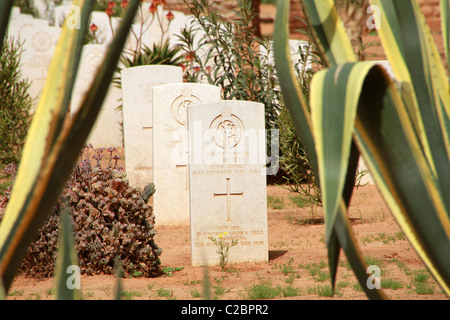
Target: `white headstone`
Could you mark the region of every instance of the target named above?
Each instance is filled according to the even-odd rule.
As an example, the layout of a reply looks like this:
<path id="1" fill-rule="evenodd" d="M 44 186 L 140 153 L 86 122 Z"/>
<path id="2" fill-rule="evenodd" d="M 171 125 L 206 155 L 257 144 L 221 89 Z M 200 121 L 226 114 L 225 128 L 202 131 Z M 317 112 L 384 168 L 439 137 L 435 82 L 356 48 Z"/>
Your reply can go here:
<path id="1" fill-rule="evenodd" d="M 73 8 L 72 6 L 72 2 L 70 1 L 63 1 L 65 2 L 60 5 L 55 7 L 54 12 L 54 20 L 55 26 L 57 26 L 62 27 L 66 18 L 69 14 Z"/>
<path id="2" fill-rule="evenodd" d="M 153 44 L 160 44 L 169 39 L 172 48 L 178 41 L 177 35 L 179 35 L 181 28 L 185 26 L 186 20 L 184 13 L 176 11 L 171 11 L 174 17 L 170 24 L 166 17 L 169 11 L 163 11 L 161 7 L 159 13 L 162 18 L 162 29 L 155 14 L 153 19 L 151 14 L 144 14 L 143 23 L 139 22 L 133 24 L 126 46 L 128 50 L 136 50 L 138 41 L 140 40 L 142 44 L 142 48 L 145 46 L 153 49 Z M 164 38 L 162 36 L 164 31 Z"/>
<path id="3" fill-rule="evenodd" d="M 240 101 L 222 101 L 203 104 L 192 105 L 188 110 L 189 146 L 191 241 L 192 265 L 211 265 L 220 262 L 216 247 L 210 238 L 229 243 L 234 239 L 239 243 L 229 251 L 229 263 L 268 261 L 268 244 L 265 151 L 266 143 L 264 105 L 256 102 Z"/>
<path id="4" fill-rule="evenodd" d="M 48 20 L 47 19 L 48 17 L 49 1 L 41 0 L 33 0 L 32 3 L 33 8 L 39 18 Z"/>
<path id="5" fill-rule="evenodd" d="M 21 56 L 22 74 L 23 78 L 28 78 L 31 83 L 28 91 L 31 97 L 35 98 L 39 98 L 47 79 L 48 70 L 58 41 L 61 33 L 61 28 L 42 25 L 24 25 L 21 29 L 19 37 L 24 43 L 22 47 L 24 50 Z"/>
<path id="6" fill-rule="evenodd" d="M 99 44 L 108 44 L 111 42 L 119 27 L 121 18 L 115 17 L 109 17 L 105 12 L 101 11 L 92 11 L 90 25 L 95 24 L 98 28 L 95 33 Z"/>
<path id="7" fill-rule="evenodd" d="M 121 90 L 111 83 L 108 91 L 95 124 L 86 142 L 91 144 L 95 147 L 123 147 L 122 122 L 122 111 L 116 109 L 121 105 Z M 91 44 L 92 45 L 84 45 L 80 61 L 79 68 L 72 94 L 71 107 L 72 116 L 80 107 L 86 94 L 90 88 L 99 67 L 106 53 L 107 46 Z"/>
<path id="8" fill-rule="evenodd" d="M 20 17 L 21 13 L 21 11 L 20 7 L 13 6 L 11 9 L 10 17 L 10 21 L 14 20 Z"/>
<path id="9" fill-rule="evenodd" d="M 306 70 L 312 70 L 312 59 L 311 54 L 308 54 L 308 42 L 301 40 L 291 39 L 288 41 L 291 57 L 291 61 L 294 65 L 298 65 L 299 69 L 301 69 L 302 59 L 301 55 L 307 55 L 306 64 L 305 63 Z M 274 62 L 273 50 L 272 43 L 270 43 L 268 48 L 263 47 L 265 46 L 261 46 L 260 50 L 260 54 L 267 57 L 267 63 L 273 64 Z M 267 48 L 269 51 L 267 53 Z"/>
<path id="10" fill-rule="evenodd" d="M 149 65 L 145 66 L 134 67 L 122 70 L 121 74 L 122 80 L 122 95 L 125 161 L 127 174 L 130 184 L 143 187 L 152 182 L 153 182 L 153 149 L 152 145 L 153 141 L 152 134 L 153 123 L 152 118 L 153 94 L 152 88 L 158 85 L 183 82 L 182 67 L 163 65 Z"/>
<path id="11" fill-rule="evenodd" d="M 187 110 L 191 104 L 202 103 L 220 100 L 220 88 L 215 86 L 192 83 L 183 83 L 158 86 L 153 88 L 153 148 L 158 151 L 153 153 L 153 181 L 157 191 L 153 197 L 153 208 L 157 225 L 189 225 L 189 188 L 187 122 Z"/>
<path id="12" fill-rule="evenodd" d="M 39 28 L 48 27 L 49 25 L 48 21 L 41 19 L 35 19 L 32 15 L 28 14 L 18 14 L 13 17 L 9 23 L 8 30 L 8 36 L 13 37 L 16 39 L 25 40 L 25 31 L 28 29 L 34 29 Z"/>

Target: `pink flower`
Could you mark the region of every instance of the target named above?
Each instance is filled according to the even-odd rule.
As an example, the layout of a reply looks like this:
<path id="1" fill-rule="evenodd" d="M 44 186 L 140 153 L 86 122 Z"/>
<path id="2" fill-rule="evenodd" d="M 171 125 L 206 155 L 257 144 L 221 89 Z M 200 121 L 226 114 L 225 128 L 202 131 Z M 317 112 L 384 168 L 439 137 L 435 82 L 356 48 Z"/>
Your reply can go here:
<path id="1" fill-rule="evenodd" d="M 173 21 L 174 17 L 173 13 L 169 10 L 169 11 L 166 16 L 167 20 L 171 21 L 172 19 Z"/>
<path id="2" fill-rule="evenodd" d="M 157 7 L 153 2 L 149 8 L 149 11 L 153 14 L 157 11 Z"/>
<path id="3" fill-rule="evenodd" d="M 114 9 L 110 8 L 106 8 L 108 9 L 105 9 L 105 13 L 110 17 L 112 17 L 114 13 Z"/>

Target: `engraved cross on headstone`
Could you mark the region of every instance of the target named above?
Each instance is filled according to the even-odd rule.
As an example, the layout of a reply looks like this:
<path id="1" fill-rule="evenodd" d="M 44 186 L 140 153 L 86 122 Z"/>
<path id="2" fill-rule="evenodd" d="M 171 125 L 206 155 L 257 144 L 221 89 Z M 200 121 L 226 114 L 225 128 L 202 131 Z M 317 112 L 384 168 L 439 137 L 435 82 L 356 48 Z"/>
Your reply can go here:
<path id="1" fill-rule="evenodd" d="M 188 151 L 186 151 L 186 160 L 184 164 L 176 164 L 176 168 L 182 168 L 184 167 L 186 171 L 185 176 L 186 174 L 186 190 L 189 190 L 189 169 L 187 163 L 188 155 Z"/>
<path id="2" fill-rule="evenodd" d="M 214 197 L 219 196 L 226 196 L 227 198 L 227 222 L 231 222 L 231 196 L 243 196 L 243 192 L 238 192 L 234 193 L 230 191 L 231 187 L 230 186 L 231 178 L 226 178 L 226 193 L 214 193 Z"/>

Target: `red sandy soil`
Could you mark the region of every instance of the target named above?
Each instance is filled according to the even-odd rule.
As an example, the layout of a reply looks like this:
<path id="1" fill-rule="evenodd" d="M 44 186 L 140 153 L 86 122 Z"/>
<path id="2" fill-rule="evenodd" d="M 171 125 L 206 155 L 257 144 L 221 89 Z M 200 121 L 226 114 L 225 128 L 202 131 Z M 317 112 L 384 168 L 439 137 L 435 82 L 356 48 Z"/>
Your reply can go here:
<path id="1" fill-rule="evenodd" d="M 328 274 L 327 251 L 324 241 L 324 224 L 311 222 L 322 219 L 321 209 L 308 207 L 297 207 L 291 199 L 295 194 L 284 188 L 277 186 L 268 186 L 268 199 L 269 261 L 261 263 L 228 264 L 226 271 L 222 271 L 218 266 L 208 268 L 208 273 L 212 299 L 229 300 L 249 300 L 252 286 L 256 284 L 265 284 L 272 287 L 279 286 L 283 288 L 290 286 L 297 289 L 295 296 L 287 297 L 280 295 L 274 299 L 316 300 L 323 299 L 366 300 L 366 296 L 357 286 L 357 280 L 347 264 L 344 254 L 340 256 L 341 261 L 337 275 L 338 294 L 333 297 L 327 297 L 320 295 L 321 290 L 330 285 Z M 448 298 L 430 275 L 426 281 L 427 288 L 431 288 L 432 293 L 420 292 L 414 280 L 418 274 L 428 274 L 424 265 L 403 235 L 380 195 L 375 186 L 363 186 L 355 190 L 349 213 L 353 229 L 363 255 L 381 266 L 382 279 L 399 282 L 402 288 L 383 290 L 389 298 L 395 300 L 447 300 Z M 190 266 L 190 231 L 188 226 L 156 226 L 157 231 L 156 242 L 163 251 L 161 258 L 162 268 L 170 267 L 179 270 L 157 278 L 145 278 L 137 277 L 122 279 L 123 290 L 126 294 L 123 299 L 146 300 L 175 299 L 184 300 L 203 299 L 204 268 Z M 39 299 L 46 300 L 55 298 L 52 293 L 53 279 L 38 280 L 19 276 L 14 281 L 6 299 Z M 113 276 L 83 276 L 81 278 L 82 298 L 88 300 L 113 300 L 117 279 Z M 320 270 L 321 274 L 312 274 L 315 265 L 315 270 Z M 277 198 L 283 199 L 283 203 L 273 200 Z"/>

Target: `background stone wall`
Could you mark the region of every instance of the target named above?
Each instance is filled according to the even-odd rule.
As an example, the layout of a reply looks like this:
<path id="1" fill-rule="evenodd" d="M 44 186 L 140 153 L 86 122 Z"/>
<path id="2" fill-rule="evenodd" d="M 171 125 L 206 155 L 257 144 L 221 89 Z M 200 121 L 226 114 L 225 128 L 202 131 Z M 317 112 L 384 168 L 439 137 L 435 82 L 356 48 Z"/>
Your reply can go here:
<path id="1" fill-rule="evenodd" d="M 435 38 L 439 50 L 442 55 L 444 51 L 441 33 L 440 16 L 440 5 L 439 0 L 418 0 L 422 11 L 426 18 L 428 24 Z M 272 32 L 276 9 L 274 5 L 262 3 L 262 0 L 253 0 L 254 7 L 259 9 L 259 14 L 257 23 L 259 32 L 264 35 L 270 35 Z M 301 19 L 305 19 L 302 9 L 301 0 L 291 0 L 290 30 L 292 39 L 305 39 L 305 36 L 298 30 L 306 28 Z M 377 36 L 368 34 L 363 39 L 368 42 L 373 42 L 374 45 L 367 49 L 368 53 L 369 59 L 385 59 L 383 50 L 379 45 L 379 40 Z M 216 4 L 226 17 L 232 15 L 232 9 L 236 7 L 236 0 L 214 0 L 215 6 Z M 167 9 L 181 11 L 187 14 L 190 14 L 183 0 L 167 0 Z"/>

